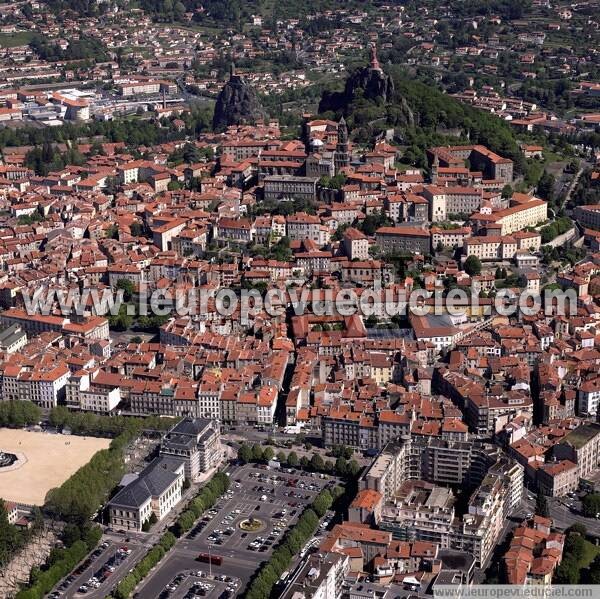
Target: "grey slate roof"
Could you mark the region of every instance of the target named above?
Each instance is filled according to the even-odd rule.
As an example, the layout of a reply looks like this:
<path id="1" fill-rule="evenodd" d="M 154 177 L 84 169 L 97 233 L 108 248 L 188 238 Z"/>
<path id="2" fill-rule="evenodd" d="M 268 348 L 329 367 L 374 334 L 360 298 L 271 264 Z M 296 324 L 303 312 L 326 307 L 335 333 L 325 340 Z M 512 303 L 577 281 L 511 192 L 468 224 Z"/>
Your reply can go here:
<path id="1" fill-rule="evenodd" d="M 177 468 L 183 463 L 182 460 L 170 457 L 158 457 L 149 464 L 140 474 L 138 478 L 119 491 L 109 502 L 109 505 L 114 506 L 137 509 L 145 503 L 152 497 L 159 497 L 179 476 L 176 472 Z"/>

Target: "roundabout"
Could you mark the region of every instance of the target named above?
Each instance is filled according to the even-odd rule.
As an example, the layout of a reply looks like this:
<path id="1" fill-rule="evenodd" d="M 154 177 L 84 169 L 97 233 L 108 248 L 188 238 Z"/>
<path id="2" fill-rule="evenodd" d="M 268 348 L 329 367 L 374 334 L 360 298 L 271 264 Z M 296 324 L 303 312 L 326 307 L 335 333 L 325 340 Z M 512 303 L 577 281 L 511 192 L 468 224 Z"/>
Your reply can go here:
<path id="1" fill-rule="evenodd" d="M 267 526 L 262 520 L 252 517 L 239 521 L 238 527 L 242 530 L 246 532 L 257 532 L 262 530 Z"/>

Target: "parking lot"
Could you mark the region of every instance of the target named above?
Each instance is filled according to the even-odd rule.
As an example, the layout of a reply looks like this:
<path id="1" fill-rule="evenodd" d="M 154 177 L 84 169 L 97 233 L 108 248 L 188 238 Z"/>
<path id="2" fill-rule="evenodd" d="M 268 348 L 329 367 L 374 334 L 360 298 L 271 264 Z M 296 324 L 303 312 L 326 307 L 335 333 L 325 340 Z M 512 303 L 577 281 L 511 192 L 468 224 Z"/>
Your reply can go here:
<path id="1" fill-rule="evenodd" d="M 231 469 L 231 487 L 227 494 L 183 537 L 138 591 L 140 599 L 155 599 L 159 594 L 163 597 L 185 597 L 188 590 L 171 591 L 167 588 L 179 575 L 188 576 L 199 569 L 208 570 L 214 575 L 226 575 L 241 582 L 233 591 L 218 583 L 213 589 L 189 595 L 188 599 L 199 597 L 218 597 L 223 599 L 239 594 L 261 562 L 267 560 L 286 532 L 297 520 L 302 512 L 323 488 L 337 482 L 333 477 L 286 469 L 275 470 L 251 465 Z M 209 555 L 212 564 L 202 563 L 197 559 L 201 553 L 207 561 Z"/>
<path id="2" fill-rule="evenodd" d="M 162 599 L 169 597 L 173 599 L 194 599 L 198 597 L 208 597 L 212 596 L 219 597 L 224 596 L 233 597 L 239 592 L 241 584 L 240 579 L 223 574 L 213 574 L 209 571 L 199 569 L 194 571 L 183 572 L 174 577 L 166 586 L 161 593 L 159 597 Z"/>
<path id="3" fill-rule="evenodd" d="M 147 548 L 136 543 L 123 545 L 106 540 L 62 582 L 55 588 L 54 592 L 48 596 L 52 598 L 63 597 L 67 598 L 77 596 L 93 599 L 106 596 L 114 582 L 124 576 L 138 559 L 146 552 Z"/>

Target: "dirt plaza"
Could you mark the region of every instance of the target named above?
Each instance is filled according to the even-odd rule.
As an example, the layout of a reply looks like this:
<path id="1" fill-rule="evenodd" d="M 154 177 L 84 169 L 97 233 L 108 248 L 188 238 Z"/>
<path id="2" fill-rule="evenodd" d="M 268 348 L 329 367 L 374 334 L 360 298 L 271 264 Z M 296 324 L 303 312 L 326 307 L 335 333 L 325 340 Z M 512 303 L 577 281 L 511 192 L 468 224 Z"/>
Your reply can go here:
<path id="1" fill-rule="evenodd" d="M 108 448 L 111 439 L 65 435 L 3 428 L 0 431 L 0 451 L 14 453 L 20 458 L 18 467 L 4 469 L 0 468 L 0 497 L 6 500 L 31 505 L 42 505 L 49 490 L 60 485 L 83 465 L 87 463 L 97 451 Z"/>

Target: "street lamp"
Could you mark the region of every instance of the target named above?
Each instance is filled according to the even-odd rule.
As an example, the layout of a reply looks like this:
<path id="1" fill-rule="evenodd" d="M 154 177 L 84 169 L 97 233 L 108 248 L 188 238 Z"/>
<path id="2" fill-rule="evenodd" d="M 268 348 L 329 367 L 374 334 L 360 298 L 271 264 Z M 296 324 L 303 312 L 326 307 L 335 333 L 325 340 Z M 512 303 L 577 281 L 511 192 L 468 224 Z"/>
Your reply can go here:
<path id="1" fill-rule="evenodd" d="M 212 579 L 212 564 L 211 549 L 211 545 L 212 544 L 208 543 L 209 562 L 209 575 Z"/>

